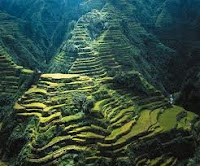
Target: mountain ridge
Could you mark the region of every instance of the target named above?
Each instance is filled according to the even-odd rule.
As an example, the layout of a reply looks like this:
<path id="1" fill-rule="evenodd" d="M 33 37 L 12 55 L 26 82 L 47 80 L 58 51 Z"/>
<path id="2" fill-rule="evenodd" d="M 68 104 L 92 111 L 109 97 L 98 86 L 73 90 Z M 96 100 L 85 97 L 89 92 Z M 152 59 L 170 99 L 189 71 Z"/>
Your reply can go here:
<path id="1" fill-rule="evenodd" d="M 1 50 L 0 63 L 2 67 L 1 73 L 5 79 L 1 84 L 1 94 L 8 94 L 1 97 L 0 127 L 1 141 L 5 144 L 0 146 L 0 157 L 10 165 L 128 165 L 170 165 L 189 164 L 196 161 L 198 154 L 200 126 L 198 112 L 198 103 L 195 108 L 190 105 L 198 94 L 193 94 L 194 90 L 187 91 L 188 84 L 195 83 L 194 89 L 198 89 L 198 81 L 193 80 L 198 77 L 198 68 L 194 69 L 194 75 L 187 77 L 182 89 L 180 88 L 184 78 L 180 73 L 187 72 L 194 64 L 198 67 L 198 47 L 192 44 L 198 42 L 198 36 L 194 38 L 198 32 L 198 10 L 184 12 L 188 6 L 199 5 L 199 0 L 185 3 L 170 0 L 150 1 L 121 0 L 117 1 L 109 0 L 101 1 L 81 0 L 77 1 L 65 0 L 61 2 L 49 0 L 26 1 L 6 0 L 0 2 L 0 17 L 1 23 L 0 46 Z M 176 106 L 173 99 L 169 99 L 167 95 L 180 91 Z M 190 19 L 186 26 L 182 26 L 181 18 L 186 19 L 196 16 L 194 21 Z M 6 92 L 13 87 L 19 91 L 11 94 Z M 193 24 L 197 25 L 194 31 L 186 28 Z M 183 39 L 193 43 L 185 44 L 179 41 Z M 14 42 L 19 42 L 21 47 L 14 47 Z M 174 37 L 172 32 L 176 31 L 178 35 Z M 15 98 L 9 98 L 15 93 Z M 29 70 L 23 67 L 34 69 Z"/>

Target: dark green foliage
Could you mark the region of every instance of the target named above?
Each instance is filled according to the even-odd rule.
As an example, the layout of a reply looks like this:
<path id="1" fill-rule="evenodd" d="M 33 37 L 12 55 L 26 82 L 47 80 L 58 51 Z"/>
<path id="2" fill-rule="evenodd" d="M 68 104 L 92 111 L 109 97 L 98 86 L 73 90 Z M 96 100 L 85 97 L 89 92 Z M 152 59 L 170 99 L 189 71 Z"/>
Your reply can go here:
<path id="1" fill-rule="evenodd" d="M 34 69 L 39 70 L 44 70 L 47 66 L 47 64 L 60 46 L 65 38 L 65 34 L 67 34 L 70 29 L 68 27 L 70 22 L 77 19 L 81 13 L 77 11 L 81 0 L 73 1 L 62 1 L 64 2 L 54 0 L 50 1 L 44 1 L 44 2 L 40 0 L 36 1 L 31 0 L 27 2 L 23 0 L 18 1 L 10 0 L 0 1 L 0 17 L 2 25 L 0 23 L 0 29 L 2 29 L 0 37 L 0 45 L 2 43 L 6 48 L 7 50 L 18 64 Z"/>
<path id="2" fill-rule="evenodd" d="M 73 96 L 73 100 L 75 105 L 79 112 L 83 111 L 82 112 L 86 115 L 89 115 L 91 110 L 93 106 L 95 101 L 91 98 L 90 100 L 90 98 L 88 99 L 86 95 L 82 93 L 74 93 Z"/>
<path id="3" fill-rule="evenodd" d="M 105 166 L 109 166 L 113 164 L 109 161 L 103 158 L 99 159 L 93 164 L 96 166 L 103 166 L 101 165 Z"/>
<path id="4" fill-rule="evenodd" d="M 61 127 L 63 126 L 59 126 L 56 128 L 52 128 L 38 135 L 37 139 L 36 137 L 36 142 L 35 146 L 37 147 L 41 147 L 45 145 L 49 142 L 49 139 L 53 139 L 55 136 L 60 134 L 63 128 Z"/>
<path id="5" fill-rule="evenodd" d="M 141 93 L 145 95 L 149 95 L 147 94 L 149 93 L 147 88 L 148 88 L 145 84 L 145 83 L 141 78 L 141 74 L 137 72 L 130 72 L 126 73 L 124 72 L 120 72 L 122 73 L 117 73 L 115 77 L 114 78 L 113 83 L 117 86 L 115 87 L 120 87 L 128 89 L 135 93 Z"/>
<path id="6" fill-rule="evenodd" d="M 98 51 L 99 37 L 105 58 L 107 55 L 112 54 L 110 60 L 116 62 L 118 69 L 108 69 L 114 64 L 100 58 L 108 67 L 107 72 L 109 76 L 114 76 L 114 78 L 108 86 L 113 86 L 117 89 L 130 92 L 139 97 L 152 97 L 151 94 L 157 95 L 155 88 L 147 82 L 150 82 L 164 91 L 166 90 L 172 93 L 180 90 L 181 84 L 184 78 L 183 73 L 187 72 L 192 66 L 199 66 L 199 34 L 200 30 L 199 25 L 199 10 L 200 4 L 198 0 L 187 0 L 183 1 L 163 0 L 153 1 L 98 0 L 94 1 L 90 0 L 65 0 L 61 1 L 53 0 L 5 0 L 0 2 L 0 44 L 14 61 L 21 65 L 37 70 L 67 73 L 77 57 L 79 48 L 74 44 L 70 44 L 69 40 L 73 40 L 74 35 L 73 31 L 76 26 L 77 21 L 83 15 L 88 23 L 78 25 L 88 32 L 88 40 L 83 40 L 83 50 L 86 44 L 90 49 L 95 41 Z M 14 159 L 14 165 L 27 165 L 26 160 L 27 156 L 31 153 L 31 146 L 27 143 L 36 140 L 35 147 L 42 147 L 55 137 L 64 133 L 65 125 L 57 125 L 42 133 L 37 138 L 38 126 L 38 118 L 30 118 L 26 120 L 16 116 L 14 111 L 13 106 L 16 101 L 29 88 L 36 83 L 40 75 L 39 73 L 33 76 L 21 74 L 20 69 L 16 74 L 20 79 L 18 92 L 12 96 L 5 94 L 0 94 L 0 124 L 2 127 L 0 141 L 0 159 L 3 155 L 7 160 Z M 100 159 L 95 161 L 94 165 L 105 166 L 128 166 L 135 165 L 134 161 L 136 157 L 144 154 L 148 154 L 150 159 L 160 156 L 164 153 L 171 153 L 180 160 L 186 159 L 194 154 L 195 148 L 200 145 L 193 143 L 199 140 L 198 132 L 190 133 L 189 132 L 183 133 L 181 127 L 180 131 L 173 131 L 145 140 L 136 139 L 136 143 L 129 148 L 128 154 L 129 159 L 115 158 L 111 161 L 104 159 Z M 103 88 L 92 97 L 88 97 L 85 93 L 73 93 L 69 100 L 70 104 L 58 110 L 62 112 L 62 116 L 73 115 L 79 112 L 85 114 L 84 120 L 80 120 L 81 125 L 85 124 L 90 127 L 90 122 L 95 121 L 96 126 L 102 126 L 105 128 L 109 126 L 109 118 L 105 120 L 101 113 L 93 113 L 91 111 L 97 101 L 109 97 L 108 89 Z M 200 102 L 199 77 L 200 68 L 194 68 L 188 75 L 182 89 L 177 103 L 194 112 L 199 113 Z M 85 154 L 66 154 L 60 159 L 56 165 L 62 166 L 69 165 L 85 166 Z M 198 150 L 193 158 L 189 160 L 188 166 L 198 165 L 200 154 Z M 187 112 L 183 112 L 177 115 L 176 120 L 179 122 L 182 118 L 187 116 Z M 133 115 L 139 115 L 139 109 L 134 105 L 135 109 Z M 104 65 L 96 64 L 88 69 L 98 66 L 104 68 Z M 106 2 L 111 3 L 106 5 L 103 13 L 101 10 Z M 54 145 L 52 149 L 59 149 L 60 145 Z M 90 53 L 94 55 L 95 49 L 91 48 Z M 126 103 L 126 98 L 120 99 L 122 103 Z M 76 36 L 78 43 L 82 36 Z M 36 99 L 41 99 L 45 100 L 42 95 Z M 105 11 L 109 11 L 108 15 L 104 16 Z M 47 92 L 51 94 L 50 88 L 47 88 Z M 61 103 L 62 99 L 58 99 L 57 103 Z M 152 104 L 156 99 L 151 99 Z M 78 70 L 84 68 L 81 65 Z M 4 72 L 1 76 L 7 76 Z M 55 64 L 54 59 L 59 61 Z M 92 11 L 89 15 L 85 13 Z M 117 30 L 117 34 L 112 32 Z M 58 65 L 60 70 L 56 70 Z M 124 104 L 124 108 L 129 105 Z M 52 153 L 48 149 L 47 153 Z M 116 15 L 116 19 L 112 20 Z"/>
<path id="7" fill-rule="evenodd" d="M 9 115 L 9 118 L 6 120 L 4 119 L 5 126 L 3 126 L 3 131 L 0 132 L 1 135 L 0 140 L 2 142 L 4 142 L 4 144 L 1 144 L 0 148 L 3 150 L 1 155 L 5 156 L 4 157 L 4 159 L 10 159 L 14 158 L 18 160 L 13 161 L 14 163 L 14 165 L 23 165 L 27 156 L 30 152 L 30 147 L 27 143 L 27 141 L 32 141 L 34 134 L 34 132 L 38 122 L 37 119 L 33 118 L 27 119 L 28 120 L 18 119 L 16 122 L 15 117 L 12 116 L 14 115 Z M 9 110 L 8 108 L 7 111 Z"/>
<path id="8" fill-rule="evenodd" d="M 27 164 L 26 160 L 27 158 L 27 154 L 28 156 L 31 152 L 31 148 L 30 145 L 26 144 L 27 145 L 23 146 L 22 150 L 21 148 L 19 155 L 18 153 L 18 158 L 17 159 L 14 163 L 13 165 L 16 166 L 14 165 L 22 166 L 26 166 Z"/>
<path id="9" fill-rule="evenodd" d="M 36 118 L 31 118 L 26 121 L 22 121 L 13 129 L 12 133 L 9 138 L 9 143 L 7 148 L 11 149 L 10 150 L 9 157 L 16 157 L 17 155 L 18 160 L 24 160 L 24 158 L 26 158 L 28 153 L 30 153 L 30 149 L 29 145 L 24 145 L 28 142 L 26 141 L 32 141 L 33 138 L 35 134 L 34 133 L 35 130 L 38 122 Z M 21 165 L 23 162 L 20 161 Z"/>
<path id="10" fill-rule="evenodd" d="M 4 95 L 0 95 L 0 107 L 2 107 L 7 105 L 7 106 L 11 104 L 13 100 L 13 96 L 8 95 L 6 94 L 2 94 Z"/>
<path id="11" fill-rule="evenodd" d="M 176 117 L 178 122 L 179 121 L 181 121 L 179 120 L 187 116 L 187 112 L 181 112 L 181 114 L 180 114 Z"/>
<path id="12" fill-rule="evenodd" d="M 198 67 L 193 67 L 188 73 L 186 77 L 182 87 L 181 92 L 179 95 L 179 97 L 176 102 L 181 105 L 185 108 L 194 112 L 198 114 L 200 113 L 199 111 L 200 105 L 200 86 L 200 76 L 199 78 L 200 68 Z"/>
<path id="13" fill-rule="evenodd" d="M 18 20 L 5 12 L 6 11 L 2 12 L 0 9 L 0 21 L 1 19 L 0 27 L 1 31 L 0 40 L 0 46 L 3 46 L 10 57 L 20 65 L 22 65 L 31 68 L 36 68 L 37 64 L 37 68 L 41 68 L 45 66 L 43 64 L 39 64 L 43 58 L 43 53 L 33 40 L 28 37 L 26 33 L 22 27 L 24 26 L 24 23 Z"/>
<path id="14" fill-rule="evenodd" d="M 116 162 L 116 166 L 132 166 L 133 165 L 133 161 L 132 163 L 129 159 L 118 159 Z"/>
<path id="15" fill-rule="evenodd" d="M 87 154 L 81 153 L 79 154 L 67 154 L 62 157 L 62 159 L 60 159 L 57 165 L 60 166 L 84 166 L 86 165 L 85 161 L 85 157 L 83 157 Z"/>
<path id="16" fill-rule="evenodd" d="M 199 165 L 200 161 L 200 150 L 198 149 L 195 154 L 193 158 L 189 159 L 188 164 L 187 162 L 187 166 L 195 166 Z"/>

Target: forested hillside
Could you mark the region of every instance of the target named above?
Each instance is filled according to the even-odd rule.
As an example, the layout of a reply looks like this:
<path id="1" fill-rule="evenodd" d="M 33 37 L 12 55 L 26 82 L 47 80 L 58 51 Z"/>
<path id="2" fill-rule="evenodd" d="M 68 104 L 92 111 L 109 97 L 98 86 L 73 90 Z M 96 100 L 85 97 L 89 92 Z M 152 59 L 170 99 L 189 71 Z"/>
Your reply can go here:
<path id="1" fill-rule="evenodd" d="M 0 71 L 1 75 L 0 90 L 0 165 L 27 166 L 51 165 L 66 166 L 75 165 L 105 166 L 109 165 L 118 166 L 146 166 L 198 165 L 200 130 L 199 107 L 200 100 L 199 75 L 200 71 L 199 67 L 200 17 L 199 9 L 200 5 L 200 0 L 151 0 L 27 0 L 0 0 Z"/>

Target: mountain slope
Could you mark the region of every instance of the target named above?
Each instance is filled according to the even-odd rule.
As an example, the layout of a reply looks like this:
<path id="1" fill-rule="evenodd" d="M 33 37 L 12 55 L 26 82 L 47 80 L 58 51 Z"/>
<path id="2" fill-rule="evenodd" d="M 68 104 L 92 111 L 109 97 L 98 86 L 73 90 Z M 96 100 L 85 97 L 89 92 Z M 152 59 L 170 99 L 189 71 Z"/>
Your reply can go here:
<path id="1" fill-rule="evenodd" d="M 4 47 L 9 54 L 10 54 L 12 59 L 20 65 L 22 65 L 31 68 L 36 68 L 37 65 L 39 69 L 41 66 L 44 66 L 39 64 L 43 62 L 44 58 L 41 51 L 41 48 L 37 46 L 35 42 L 34 42 L 29 38 L 27 36 L 24 32 L 24 23 L 20 20 L 8 14 L 1 11 L 0 12 L 0 17 L 1 21 L 0 26 L 1 30 L 0 39 L 0 45 Z"/>
<path id="2" fill-rule="evenodd" d="M 23 65 L 42 70 L 46 67 L 46 63 L 48 63 L 54 55 L 57 49 L 63 41 L 64 37 L 68 32 L 73 21 L 78 19 L 78 18 L 82 13 L 86 12 L 92 8 L 87 5 L 90 5 L 90 2 L 80 4 L 82 0 L 71 1 L 71 0 L 62 1 L 50 0 L 36 0 L 26 1 L 22 0 L 18 1 L 14 0 L 6 0 L 0 2 L 0 8 L 4 13 L 8 13 L 12 16 L 17 17 L 18 21 L 24 23 L 20 26 L 22 26 L 23 33 L 25 38 L 31 39 L 35 43 L 32 45 L 34 52 L 29 57 L 31 58 L 39 54 L 39 58 L 37 58 L 38 63 L 33 67 L 32 64 L 28 64 L 24 63 Z M 96 5 L 92 4 L 96 7 L 103 5 L 97 1 Z M 27 62 L 33 59 L 26 59 Z M 26 49 L 31 52 L 30 48 Z M 16 55 L 19 56 L 21 52 Z M 19 38 L 18 41 L 22 41 Z M 34 47 L 38 47 L 35 50 Z M 22 49 L 17 49 L 20 51 Z"/>
<path id="3" fill-rule="evenodd" d="M 72 163 L 68 165 L 75 165 L 79 164 L 88 165 L 100 165 L 125 163 L 128 165 L 143 165 L 149 163 L 155 165 L 158 163 L 174 165 L 182 159 L 189 157 L 194 153 L 195 139 L 191 132 L 199 123 L 198 116 L 179 107 L 175 106 L 171 106 L 161 93 L 152 89 L 145 89 L 150 94 L 146 96 L 137 95 L 136 91 L 128 92 L 124 88 L 115 87 L 115 81 L 113 82 L 112 78 L 105 78 L 95 80 L 88 77 L 74 74 L 70 75 L 64 74 L 43 74 L 40 79 L 37 85 L 28 90 L 20 99 L 14 107 L 17 113 L 18 119 L 29 117 L 36 117 L 37 125 L 30 128 L 29 139 L 25 147 L 27 152 L 26 156 L 26 160 L 19 160 L 20 164 L 24 162 L 28 165 L 55 165 Z M 185 153 L 181 152 L 184 147 Z"/>
<path id="4" fill-rule="evenodd" d="M 18 123 L 16 120 L 15 114 L 13 110 L 13 107 L 15 102 L 30 86 L 34 81 L 36 74 L 34 71 L 27 69 L 21 66 L 16 65 L 12 60 L 10 55 L 6 52 L 4 48 L 0 46 L 0 72 L 1 76 L 0 85 L 0 133 L 1 137 L 0 138 L 0 142 L 4 142 L 0 145 L 0 155 L 3 160 L 4 160 L 8 157 L 6 156 L 14 157 L 11 155 L 17 151 L 12 150 L 12 146 L 15 144 L 16 146 L 16 140 L 11 137 L 14 133 L 13 129 Z M 19 139 L 16 147 L 15 150 L 18 149 L 17 146 L 21 148 L 22 146 L 18 143 Z M 11 144 L 14 143 L 13 145 Z"/>
<path id="5" fill-rule="evenodd" d="M 0 2 L 0 64 L 2 79 L 0 83 L 0 143 L 0 159 L 11 165 L 56 165 L 60 166 L 65 165 L 117 165 L 139 165 L 171 165 L 188 164 L 193 160 L 187 160 L 195 155 L 198 156 L 200 123 L 198 115 L 189 111 L 198 112 L 199 69 L 195 68 L 189 73 L 181 91 L 177 103 L 183 106 L 174 105 L 173 98 L 168 99 L 168 94 L 180 91 L 181 84 L 184 77 L 182 73 L 187 72 L 192 66 L 199 66 L 198 49 L 198 10 L 199 0 L 185 1 L 185 2 L 170 0 L 149 1 L 143 0 L 98 0 L 94 1 L 88 0 L 38 0 L 34 1 L 16 0 L 5 0 Z M 34 70 L 25 69 L 23 66 Z M 193 31 L 189 28 L 194 27 Z"/>
<path id="6" fill-rule="evenodd" d="M 168 65 L 170 61 L 173 57 L 175 52 L 171 49 L 162 44 L 153 34 L 149 33 L 136 22 L 134 22 L 123 14 L 124 13 L 111 5 L 107 4 L 102 10 L 96 10 L 86 14 L 81 17 L 75 25 L 73 29 L 69 38 L 64 42 L 62 47 L 51 63 L 49 70 L 51 72 L 62 72 L 67 73 L 69 69 L 74 69 L 73 61 L 77 67 L 77 60 L 80 61 L 79 57 L 80 58 L 89 57 L 96 57 L 103 64 L 99 65 L 106 68 L 111 73 L 117 68 L 121 66 L 120 70 L 128 71 L 132 70 L 136 70 L 141 72 L 147 79 L 154 83 L 158 80 L 163 84 L 169 84 L 167 81 L 167 73 Z M 90 64 L 87 62 L 88 70 L 92 72 Z M 84 70 L 82 63 L 81 66 Z M 95 71 L 93 75 L 96 75 Z M 92 65 L 97 65 L 93 63 Z M 65 68 L 62 66 L 65 65 Z"/>

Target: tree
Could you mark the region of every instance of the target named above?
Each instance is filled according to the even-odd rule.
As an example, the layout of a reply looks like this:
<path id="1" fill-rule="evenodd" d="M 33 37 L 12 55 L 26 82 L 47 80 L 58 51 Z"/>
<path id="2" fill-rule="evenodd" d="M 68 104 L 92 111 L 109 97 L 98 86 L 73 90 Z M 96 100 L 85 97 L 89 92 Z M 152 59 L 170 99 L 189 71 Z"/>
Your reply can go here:
<path id="1" fill-rule="evenodd" d="M 73 101 L 76 108 L 81 111 L 87 115 L 90 114 L 90 111 L 94 104 L 94 100 L 92 98 L 88 98 L 85 94 L 81 93 L 74 93 L 73 96 Z"/>

